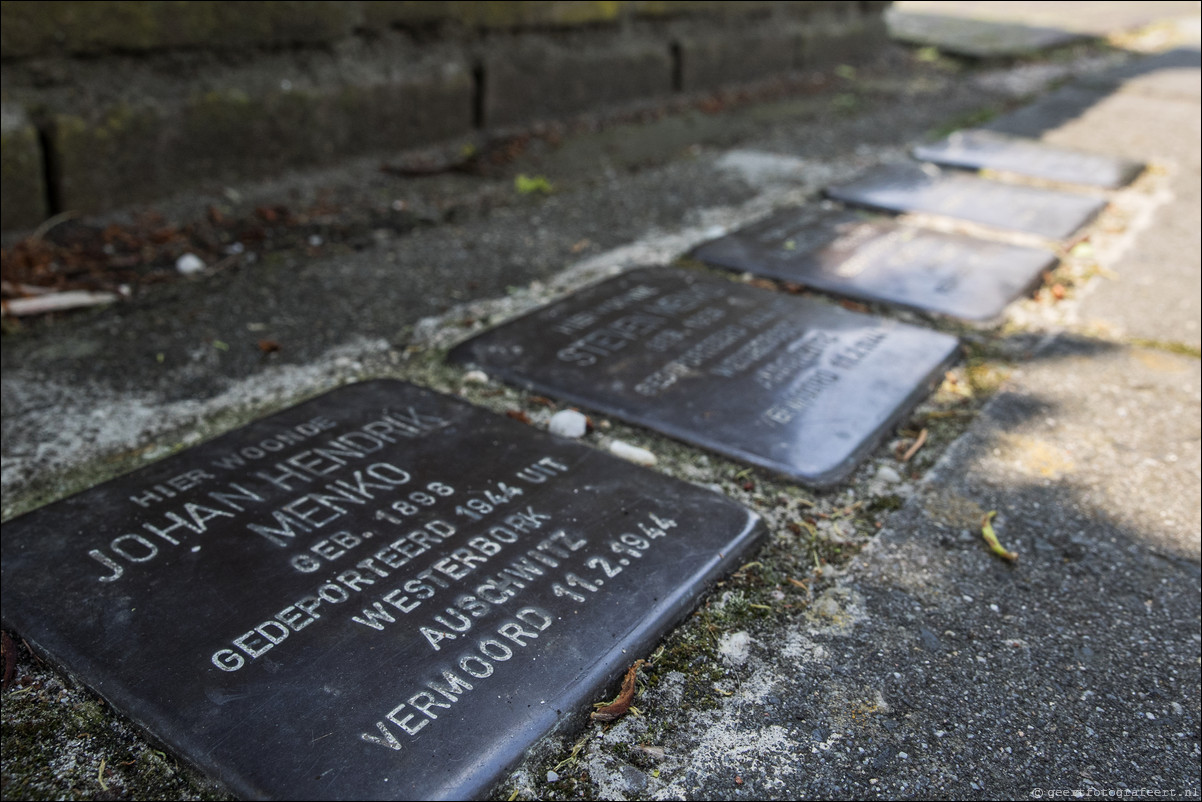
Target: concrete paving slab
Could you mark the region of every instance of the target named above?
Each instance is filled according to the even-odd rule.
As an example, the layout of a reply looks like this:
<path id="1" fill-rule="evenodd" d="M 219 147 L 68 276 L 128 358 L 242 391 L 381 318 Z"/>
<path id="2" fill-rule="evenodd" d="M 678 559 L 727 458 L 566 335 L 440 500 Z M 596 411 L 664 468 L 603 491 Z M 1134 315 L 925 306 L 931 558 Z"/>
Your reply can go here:
<path id="1" fill-rule="evenodd" d="M 1159 201 L 1171 205 L 1172 213 L 1158 214 L 1150 230 L 1132 238 L 1121 270 L 1107 271 L 1088 291 L 1088 297 L 1080 309 L 1084 329 L 1116 337 L 1176 343 L 1196 349 L 1202 332 L 1202 271 L 1198 249 L 1190 244 L 1202 227 L 1202 205 L 1198 196 L 1202 178 L 1202 121 L 1198 109 L 1202 61 L 1196 48 L 1183 47 L 1088 77 L 990 123 L 989 129 L 1040 137 L 1050 143 L 1128 158 L 1155 153 L 1152 169 L 1169 173 L 1167 196 Z"/>
<path id="2" fill-rule="evenodd" d="M 1185 0 L 1144 0 L 1140 2 L 1045 0 L 1015 2 L 1010 0 L 902 0 L 893 4 L 891 11 L 909 14 L 938 14 L 958 18 L 1046 27 L 1100 36 L 1136 29 L 1161 21 L 1198 16 L 1198 3 Z"/>
<path id="3" fill-rule="evenodd" d="M 1168 97 L 1174 97 L 1196 101 L 1202 91 L 1197 74 L 1202 58 L 1196 45 L 1182 46 L 1163 53 L 1130 62 L 1095 75 L 1084 77 L 1079 83 L 1083 85 Z"/>
<path id="4" fill-rule="evenodd" d="M 1150 228 L 1137 237 L 1119 271 L 1106 271 L 1089 289 L 1081 304 L 1080 318 L 1084 329 L 1106 334 L 1111 337 L 1154 341 L 1191 348 L 1196 352 L 1202 344 L 1202 262 L 1197 248 L 1185 247 L 1191 238 L 1196 239 L 1202 229 L 1202 177 L 1197 166 L 1179 165 L 1180 171 L 1170 185 L 1172 196 L 1167 202 L 1174 207 L 1174 214 L 1159 216 Z M 1195 132 L 1198 121 L 1194 115 Z"/>
<path id="5" fill-rule="evenodd" d="M 1087 35 L 1058 28 L 932 13 L 914 13 L 891 9 L 886 18 L 891 37 L 905 43 L 938 48 L 947 53 L 981 59 L 1023 56 L 1085 40 Z"/>
<path id="6" fill-rule="evenodd" d="M 832 762 L 852 772 L 840 789 L 851 794 L 1030 797 L 1052 789 L 1156 787 L 1187 796 L 1197 785 L 1199 579 L 1197 531 L 1199 373 L 1197 360 L 1059 339 L 1013 380 L 939 467 L 939 477 L 891 523 L 844 589 L 864 620 L 850 635 L 812 639 L 851 671 L 859 697 L 878 700 L 879 715 L 865 727 L 850 726 L 822 760 L 827 792 L 835 792 Z M 991 554 L 981 539 L 981 514 L 997 510 L 993 525 L 1002 542 L 1021 555 L 1013 565 Z M 810 698 L 835 699 L 833 678 L 811 684 Z M 838 706 L 825 702 L 820 717 L 834 720 Z M 1181 378 L 1167 385 L 1161 366 L 1166 366 Z"/>

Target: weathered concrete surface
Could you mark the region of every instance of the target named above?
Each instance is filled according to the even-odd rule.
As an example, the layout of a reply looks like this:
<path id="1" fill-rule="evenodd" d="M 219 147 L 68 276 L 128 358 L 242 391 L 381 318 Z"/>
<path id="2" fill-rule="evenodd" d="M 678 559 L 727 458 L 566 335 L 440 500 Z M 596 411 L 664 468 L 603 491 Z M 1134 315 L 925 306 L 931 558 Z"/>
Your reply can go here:
<path id="1" fill-rule="evenodd" d="M 370 375 L 409 378 L 499 411 L 525 407 L 538 424 L 551 412 L 496 384 L 476 384 L 439 361 L 439 350 L 483 326 L 615 269 L 675 258 L 703 239 L 905 153 L 915 141 L 1044 91 L 1058 78 L 1093 77 L 1071 88 L 1077 109 L 1033 132 L 1058 143 L 1113 151 L 1162 166 L 1113 198 L 1074 265 L 1099 277 L 1062 303 L 1020 303 L 1002 332 L 963 332 L 973 355 L 919 417 L 932 438 L 909 464 L 895 458 L 913 433 L 879 450 L 843 491 L 819 496 L 618 423 L 584 439 L 598 447 L 615 435 L 655 450 L 665 472 L 717 487 L 766 515 L 772 542 L 666 642 L 636 703 L 643 715 L 587 728 L 543 744 L 496 794 L 526 798 L 1032 797 L 1034 789 L 1158 790 L 1196 799 L 1199 780 L 1199 360 L 1188 335 L 1191 265 L 1197 265 L 1197 194 L 1185 191 L 1199 150 L 1197 131 L 1182 124 L 1191 74 L 1132 60 L 1122 73 L 1104 74 L 1108 60 L 1092 57 L 994 70 L 945 72 L 945 64 L 894 62 L 890 73 L 834 77 L 826 90 L 720 115 L 681 115 L 567 140 L 561 148 L 531 151 L 511 171 L 547 175 L 557 191 L 546 199 L 514 196 L 508 176 L 469 185 L 482 201 L 451 221 L 321 257 L 286 253 L 262 265 L 165 288 L 119 308 L 69 318 L 3 339 L 3 482 L 6 517 L 345 381 Z M 80 691 L 22 654 L 17 689 L 4 694 L 5 796 L 201 796 L 214 790 L 153 754 L 150 744 Z M 359 193 L 385 199 L 468 191 L 458 178 L 414 187 L 380 183 L 373 164 L 345 176 Z M 1018 362 L 1008 382 L 967 429 L 939 422 L 971 419 L 973 407 L 946 400 L 999 376 L 1008 360 Z M 994 509 L 997 536 L 1020 556 L 1013 565 L 989 553 L 980 536 L 981 516 Z M 1106 281 L 1115 282 L 1131 302 L 1106 306 Z M 277 339 L 283 350 L 266 356 L 253 345 L 260 336 Z M 1177 322 L 1158 337 L 1142 334 L 1161 317 Z M 1144 260 L 1154 248 L 1183 258 Z M 863 547 L 872 542 L 851 564 L 835 558 Z"/>

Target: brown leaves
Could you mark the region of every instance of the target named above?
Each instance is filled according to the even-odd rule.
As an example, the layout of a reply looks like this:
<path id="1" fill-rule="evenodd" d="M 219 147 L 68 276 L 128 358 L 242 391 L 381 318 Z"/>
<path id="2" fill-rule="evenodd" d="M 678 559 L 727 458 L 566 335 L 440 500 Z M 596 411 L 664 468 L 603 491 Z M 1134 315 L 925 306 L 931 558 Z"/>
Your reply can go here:
<path id="1" fill-rule="evenodd" d="M 591 713 L 590 718 L 602 722 L 609 722 L 618 719 L 628 711 L 632 704 L 637 685 L 637 671 L 646 661 L 642 659 L 638 659 L 627 672 L 623 680 L 620 692 L 613 702 L 598 709 Z"/>
<path id="2" fill-rule="evenodd" d="M 263 253 L 306 246 L 317 236 L 324 242 L 346 242 L 349 229 L 327 221 L 340 210 L 325 203 L 297 211 L 281 205 L 263 206 L 237 214 L 233 209 L 210 206 L 193 220 L 171 222 L 155 211 L 145 211 L 129 223 L 94 224 L 67 212 L 50 219 L 29 236 L 0 252 L 0 292 L 4 300 L 23 299 L 51 292 L 109 293 L 123 298 L 141 286 L 180 279 L 177 260 L 188 254 L 209 266 L 208 273 L 258 259 Z M 56 310 L 43 304 L 34 304 L 35 313 Z"/>

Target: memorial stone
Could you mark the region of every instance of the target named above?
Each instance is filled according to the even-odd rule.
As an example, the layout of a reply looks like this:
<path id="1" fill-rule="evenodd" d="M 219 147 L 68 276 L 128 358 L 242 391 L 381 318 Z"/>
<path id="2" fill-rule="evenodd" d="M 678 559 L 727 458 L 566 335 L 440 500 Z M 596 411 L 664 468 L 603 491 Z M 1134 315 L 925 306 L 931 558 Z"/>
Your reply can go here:
<path id="1" fill-rule="evenodd" d="M 3 619 L 38 651 L 81 677 L 113 705 L 239 795 L 252 798 L 394 799 L 465 798 L 484 795 L 537 739 L 567 722 L 587 723 L 591 703 L 611 694 L 617 679 L 690 609 L 709 584 L 742 560 L 763 529 L 755 515 L 724 497 L 402 382 L 381 380 L 347 386 L 8 523 L 3 530 Z"/>
<path id="2" fill-rule="evenodd" d="M 668 435 L 822 488 L 842 480 L 902 415 L 924 395 L 955 355 L 958 344 L 954 337 L 888 320 L 856 313 L 815 300 L 766 291 L 699 272 L 665 268 L 638 269 L 580 291 L 556 303 L 462 343 L 450 353 L 453 360 L 477 364 L 492 375 L 662 432 Z"/>
<path id="3" fill-rule="evenodd" d="M 958 131 L 938 142 L 916 148 L 914 152 L 916 158 L 954 167 L 1003 171 L 1061 182 L 1094 186 L 1110 189 L 1119 188 L 1129 183 L 1144 169 L 1142 164 L 1129 160 L 1054 146 L 1035 140 L 982 129 Z"/>
<path id="4" fill-rule="evenodd" d="M 699 260 L 725 268 L 803 284 L 824 291 L 872 301 L 891 303 L 972 321 L 989 321 L 998 317 L 1009 302 L 1029 291 L 1057 261 L 1050 251 L 905 226 L 852 211 L 833 211 L 802 207 L 781 210 L 762 221 L 700 246 L 693 254 Z"/>
<path id="5" fill-rule="evenodd" d="M 961 219 L 1003 229 L 1025 232 L 1057 240 L 1066 239 L 1091 220 L 1106 205 L 1103 199 L 1040 188 L 997 182 L 955 171 L 945 171 L 931 164 L 899 163 L 877 167 L 865 175 L 844 185 L 827 188 L 829 197 L 848 203 L 897 212 L 921 212 Z"/>

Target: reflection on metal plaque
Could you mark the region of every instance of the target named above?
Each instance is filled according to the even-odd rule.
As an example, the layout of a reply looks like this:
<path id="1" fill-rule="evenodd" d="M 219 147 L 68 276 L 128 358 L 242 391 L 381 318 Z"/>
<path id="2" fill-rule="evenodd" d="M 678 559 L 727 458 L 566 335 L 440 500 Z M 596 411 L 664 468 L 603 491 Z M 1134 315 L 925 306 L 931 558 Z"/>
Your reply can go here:
<path id="1" fill-rule="evenodd" d="M 755 514 L 720 496 L 399 381 L 374 381 L 345 387 L 6 524 L 3 539 L 4 622 L 191 761 L 246 798 L 467 798 L 485 794 L 537 739 L 565 721 L 582 721 L 619 675 L 693 605 L 708 583 L 737 564 L 762 529 Z"/>
<path id="2" fill-rule="evenodd" d="M 844 202 L 898 212 L 921 212 L 961 219 L 999 228 L 1026 232 L 1053 239 L 1067 238 L 1091 220 L 1106 205 L 1102 199 L 1046 189 L 1001 183 L 953 171 L 944 171 L 932 164 L 903 163 L 880 166 L 850 183 L 826 189 L 829 196 Z"/>
<path id="3" fill-rule="evenodd" d="M 664 268 L 638 269 L 576 293 L 552 305 L 465 342 L 452 351 L 451 359 L 477 364 L 493 375 L 660 431 L 671 436 L 821 487 L 833 484 L 845 477 L 899 418 L 924 395 L 956 353 L 957 341 L 950 336 L 838 308 L 818 301 L 770 292 L 695 272 Z"/>
<path id="4" fill-rule="evenodd" d="M 725 268 L 800 283 L 825 291 L 880 302 L 893 303 L 968 320 L 987 321 L 998 317 L 1008 303 L 1028 291 L 1057 260 L 1049 251 L 904 226 L 879 218 L 868 218 L 856 212 L 795 208 L 781 210 L 763 221 L 701 246 L 692 254 L 698 259 Z"/>
<path id="5" fill-rule="evenodd" d="M 1118 189 L 1131 181 L 1143 170 L 1143 165 L 1129 160 L 1054 146 L 1032 139 L 1017 137 L 982 129 L 972 129 L 957 132 L 938 142 L 916 148 L 914 152 L 917 158 L 941 164 L 974 169 L 988 169 L 1010 172 L 1062 182 Z"/>

